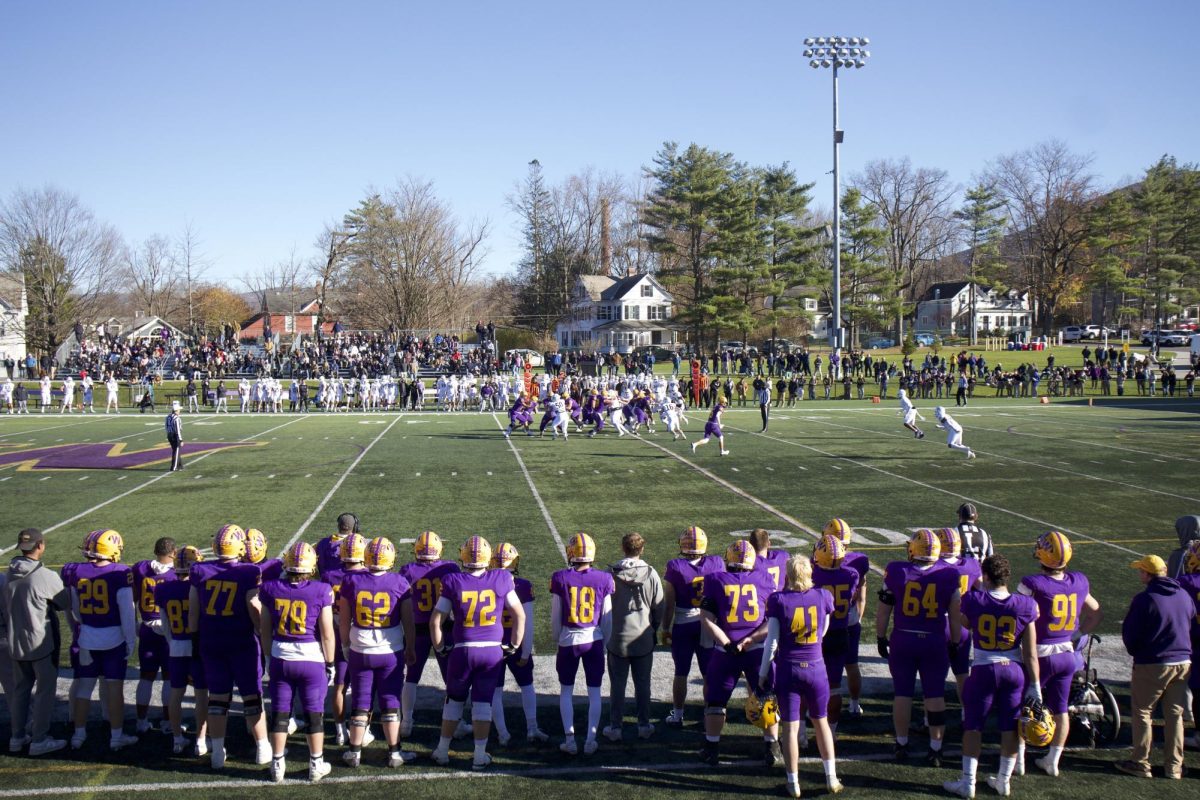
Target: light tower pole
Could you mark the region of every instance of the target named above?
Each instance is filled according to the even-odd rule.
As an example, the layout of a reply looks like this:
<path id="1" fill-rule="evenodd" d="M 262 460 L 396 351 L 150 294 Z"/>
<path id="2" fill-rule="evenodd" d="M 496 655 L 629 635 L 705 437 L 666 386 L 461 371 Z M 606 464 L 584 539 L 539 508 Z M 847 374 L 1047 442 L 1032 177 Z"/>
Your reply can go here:
<path id="1" fill-rule="evenodd" d="M 813 69 L 832 68 L 833 108 L 833 263 L 832 316 L 833 326 L 830 332 L 830 347 L 836 351 L 845 346 L 841 309 L 840 228 L 841 221 L 840 200 L 840 146 L 843 140 L 843 132 L 839 127 L 838 86 L 838 68 L 863 68 L 871 54 L 864 48 L 871 43 L 867 37 L 836 37 L 810 37 L 803 40 L 806 47 L 803 54 Z"/>

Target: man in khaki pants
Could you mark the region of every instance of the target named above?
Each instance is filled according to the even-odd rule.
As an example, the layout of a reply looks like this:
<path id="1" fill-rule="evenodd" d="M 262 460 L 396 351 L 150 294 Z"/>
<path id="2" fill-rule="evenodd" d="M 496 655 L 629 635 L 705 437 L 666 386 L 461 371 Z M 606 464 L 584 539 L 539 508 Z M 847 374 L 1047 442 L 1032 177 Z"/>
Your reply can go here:
<path id="1" fill-rule="evenodd" d="M 1167 577 L 1167 565 L 1158 555 L 1147 555 L 1130 565 L 1137 570 L 1145 589 L 1134 597 L 1123 623 L 1122 635 L 1127 650 L 1133 658 L 1131 689 L 1133 747 L 1131 759 L 1116 763 L 1117 770 L 1142 778 L 1152 778 L 1150 759 L 1152 736 L 1151 718 L 1154 706 L 1162 699 L 1165 742 L 1164 766 L 1165 776 L 1170 779 L 1181 779 L 1183 774 L 1184 740 L 1183 717 L 1191 656 L 1190 627 L 1197 614 L 1196 605 L 1187 592 L 1173 579 Z"/>

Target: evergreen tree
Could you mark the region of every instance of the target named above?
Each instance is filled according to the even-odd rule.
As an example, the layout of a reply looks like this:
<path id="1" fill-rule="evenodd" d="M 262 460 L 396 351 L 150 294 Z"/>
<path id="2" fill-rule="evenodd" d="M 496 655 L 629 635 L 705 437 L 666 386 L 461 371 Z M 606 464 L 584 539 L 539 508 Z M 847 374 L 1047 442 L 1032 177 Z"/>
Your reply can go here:
<path id="1" fill-rule="evenodd" d="M 861 192 L 851 187 L 844 194 L 841 202 L 842 220 L 841 244 L 842 302 L 843 323 L 849 333 L 849 346 L 853 349 L 861 346 L 860 337 L 864 325 L 874 330 L 882 330 L 891 318 L 891 309 L 886 298 L 896 296 L 885 254 L 887 231 L 876 225 L 877 212 L 871 205 L 865 202 Z M 836 325 L 837 321 L 831 320 L 831 325 Z"/>
<path id="2" fill-rule="evenodd" d="M 977 344 L 976 305 L 977 283 L 981 281 L 989 286 L 995 283 L 989 278 L 999 259 L 999 245 L 1007 222 L 1006 218 L 994 213 L 1005 205 L 991 186 L 981 183 L 967 191 L 965 205 L 954 214 L 967 245 L 967 272 L 970 283 L 970 341 L 971 345 Z"/>

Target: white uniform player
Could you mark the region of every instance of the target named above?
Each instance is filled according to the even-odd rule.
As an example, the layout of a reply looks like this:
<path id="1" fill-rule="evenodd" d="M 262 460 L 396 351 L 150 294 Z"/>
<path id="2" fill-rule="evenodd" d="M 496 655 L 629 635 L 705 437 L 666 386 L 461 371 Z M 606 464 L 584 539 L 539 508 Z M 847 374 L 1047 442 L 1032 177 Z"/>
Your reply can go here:
<path id="1" fill-rule="evenodd" d="M 952 449 L 965 452 L 968 459 L 972 459 L 976 457 L 973 451 L 962 443 L 963 430 L 961 425 L 948 414 L 942 406 L 937 406 L 934 411 L 939 427 L 947 432 L 947 446 Z"/>
<path id="2" fill-rule="evenodd" d="M 682 438 L 686 440 L 686 436 L 681 429 L 678 407 L 674 400 L 666 400 L 659 403 L 658 410 L 662 421 L 672 435 L 674 441 Z"/>
<path id="3" fill-rule="evenodd" d="M 553 413 L 552 422 L 552 438 L 556 439 L 559 433 L 561 432 L 565 442 L 568 438 L 568 430 L 571 420 L 568 413 L 566 400 L 561 396 L 554 396 L 550 402 Z"/>
<path id="4" fill-rule="evenodd" d="M 13 414 L 13 395 L 15 387 L 11 378 L 6 378 L 3 384 L 0 384 L 0 404 L 8 414 Z"/>
<path id="5" fill-rule="evenodd" d="M 107 390 L 106 409 L 106 415 L 111 410 L 120 413 L 119 406 L 119 384 L 115 377 L 111 373 L 104 384 Z"/>
<path id="6" fill-rule="evenodd" d="M 60 408 L 60 413 L 72 413 L 75 389 L 75 382 L 73 378 L 69 376 L 63 381 L 62 390 L 63 396 Z"/>
<path id="7" fill-rule="evenodd" d="M 914 434 L 915 438 L 919 439 L 924 438 L 924 433 L 916 425 L 916 421 L 919 415 L 918 411 L 908 396 L 906 390 L 902 389 L 897 392 L 904 427 L 915 433 Z"/>
<path id="8" fill-rule="evenodd" d="M 46 409 L 51 406 L 52 398 L 52 387 L 51 380 L 48 375 L 43 375 L 40 380 L 39 384 L 40 392 L 40 405 L 41 413 L 45 413 Z"/>

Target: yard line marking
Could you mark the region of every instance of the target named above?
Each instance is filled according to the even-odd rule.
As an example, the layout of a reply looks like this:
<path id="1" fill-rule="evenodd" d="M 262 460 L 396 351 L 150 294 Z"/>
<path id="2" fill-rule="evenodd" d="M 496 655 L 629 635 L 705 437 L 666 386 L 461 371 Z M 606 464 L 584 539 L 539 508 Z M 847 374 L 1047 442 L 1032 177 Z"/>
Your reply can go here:
<path id="1" fill-rule="evenodd" d="M 839 459 L 869 470 L 920 486 L 924 488 L 992 509 L 1056 530 L 1094 542 L 1102 544 L 1133 555 L 1143 555 L 1137 551 L 1085 534 L 1071 530 L 1060 525 L 1033 517 L 950 490 L 935 486 L 904 475 L 898 474 L 847 456 L 840 456 L 816 447 L 744 429 L 732 428 L 732 429 L 769 439 L 785 444 L 803 448 L 830 457 Z"/>
<path id="2" fill-rule="evenodd" d="M 231 475 L 230 477 L 231 481 L 232 479 L 236 479 L 238 476 L 238 474 L 234 473 L 236 474 Z"/>
<path id="3" fill-rule="evenodd" d="M 117 478 L 117 481 L 121 481 L 126 479 L 129 477 L 126 475 L 122 475 Z"/>
<path id="4" fill-rule="evenodd" d="M 1101 465 L 1102 465 L 1102 462 L 1094 460 L 1090 460 L 1090 463 Z"/>
<path id="5" fill-rule="evenodd" d="M 50 476 L 46 476 L 42 478 L 41 477 L 40 481 L 45 481 L 50 479 L 52 477 Z M 4 552 L 7 552 L 7 548 L 6 551 Z"/>
<path id="6" fill-rule="evenodd" d="M 202 478 L 204 476 L 200 475 L 197 475 L 192 479 L 197 480 L 198 480 Z"/>
<path id="7" fill-rule="evenodd" d="M 1131 464 L 1135 464 L 1138 463 L 1130 460 L 1122 459 L 1120 460 L 1124 463 Z"/>
<path id="8" fill-rule="evenodd" d="M 274 474 L 270 474 L 266 477 L 268 477 L 268 479 L 273 479 L 277 476 Z"/>
<path id="9" fill-rule="evenodd" d="M 1162 459 L 1155 458 L 1153 460 L 1159 463 L 1168 463 L 1168 462 Z M 1187 459 L 1190 460 L 1192 459 Z"/>
<path id="10" fill-rule="evenodd" d="M 735 467 L 731 467 L 731 470 L 735 472 L 740 472 L 740 470 L 739 469 Z"/>
<path id="11" fill-rule="evenodd" d="M 507 444 L 515 457 L 536 502 L 562 556 L 565 564 L 567 560 L 565 545 L 531 476 L 520 453 L 509 437 L 504 437 Z M 500 421 L 497 415 L 493 411 L 492 418 L 502 432 L 506 428 Z"/>
<path id="12" fill-rule="evenodd" d="M 404 415 L 398 414 L 395 419 L 382 430 L 355 458 L 306 520 L 286 544 L 280 552 L 281 557 L 304 533 L 316 519 L 353 470 L 373 447 L 376 443 L 382 439 Z"/>
<path id="13" fill-rule="evenodd" d="M 971 430 L 1005 433 L 1012 435 L 1021 436 L 1073 443 L 1092 447 L 1096 447 L 1153 456 L 1160 455 L 1167 455 L 1171 459 L 1189 462 L 1200 462 L 1198 459 L 1161 453 L 1098 442 L 1081 440 L 1020 431 L 1011 428 L 1004 430 L 973 426 Z"/>
<path id="14" fill-rule="evenodd" d="M 312 474 L 310 473 L 303 476 L 307 479 L 311 478 L 312 476 Z"/>
<path id="15" fill-rule="evenodd" d="M 768 471 L 773 471 L 775 470 L 771 467 L 767 466 L 766 469 Z"/>
<path id="16" fill-rule="evenodd" d="M 98 510 L 153 484 L 173 474 L 169 471 L 164 471 L 158 475 L 124 492 L 99 503 L 88 509 L 48 528 L 43 529 L 43 534 L 48 534 L 87 516 Z M 263 432 L 246 437 L 239 441 L 247 442 L 266 434 L 300 421 L 306 417 L 298 417 L 287 422 Z M 217 451 L 210 451 L 190 460 L 190 463 L 194 464 Z M 0 556 L 14 549 L 16 544 L 0 549 Z M 41 480 L 48 480 L 49 476 Z"/>
<path id="17" fill-rule="evenodd" d="M 0 482 L 2 482 L 10 480 L 12 476 L 5 476 L 7 477 L 0 478 Z"/>
<path id="18" fill-rule="evenodd" d="M 82 481 L 87 480 L 89 476 L 83 476 L 78 479 L 80 481 Z"/>
<path id="19" fill-rule="evenodd" d="M 798 465 L 799 469 L 803 471 L 807 471 L 807 467 L 802 466 Z"/>

